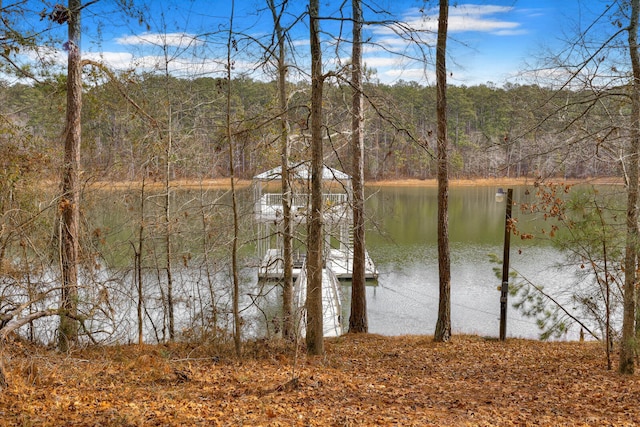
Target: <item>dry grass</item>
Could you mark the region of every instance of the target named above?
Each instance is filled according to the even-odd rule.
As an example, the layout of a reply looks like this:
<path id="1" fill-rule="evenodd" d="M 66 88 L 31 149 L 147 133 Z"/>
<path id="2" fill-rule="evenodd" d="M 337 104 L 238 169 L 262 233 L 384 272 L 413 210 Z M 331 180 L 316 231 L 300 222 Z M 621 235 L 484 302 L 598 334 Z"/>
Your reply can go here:
<path id="1" fill-rule="evenodd" d="M 10 345 L 4 353 L 11 385 L 0 393 L 0 420 L 1 425 L 82 426 L 200 425 L 205 426 L 354 426 L 387 425 L 392 426 L 531 425 L 637 425 L 640 421 L 640 381 L 637 376 L 624 377 L 605 369 L 604 353 L 598 343 L 547 343 L 510 339 L 506 343 L 470 336 L 460 336 L 445 344 L 434 343 L 430 336 L 383 337 L 374 335 L 349 336 L 327 340 L 327 354 L 321 357 L 295 356 L 291 348 L 274 342 L 247 343 L 245 356 L 241 361 L 210 348 L 184 345 L 96 347 L 64 355 L 19 344 Z"/>

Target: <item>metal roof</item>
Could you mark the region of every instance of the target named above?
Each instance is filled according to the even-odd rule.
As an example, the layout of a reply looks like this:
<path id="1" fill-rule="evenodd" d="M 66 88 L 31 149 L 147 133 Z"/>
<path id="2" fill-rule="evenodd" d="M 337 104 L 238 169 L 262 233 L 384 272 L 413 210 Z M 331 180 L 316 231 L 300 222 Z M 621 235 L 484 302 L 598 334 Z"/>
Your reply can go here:
<path id="1" fill-rule="evenodd" d="M 291 167 L 290 172 L 291 178 L 306 180 L 311 180 L 311 170 L 309 162 L 303 162 Z M 322 179 L 326 181 L 344 181 L 352 179 L 349 175 L 336 169 L 325 166 L 323 166 L 322 175 Z M 264 181 L 269 181 L 279 179 L 281 178 L 281 166 L 277 167 L 254 176 L 253 180 Z"/>

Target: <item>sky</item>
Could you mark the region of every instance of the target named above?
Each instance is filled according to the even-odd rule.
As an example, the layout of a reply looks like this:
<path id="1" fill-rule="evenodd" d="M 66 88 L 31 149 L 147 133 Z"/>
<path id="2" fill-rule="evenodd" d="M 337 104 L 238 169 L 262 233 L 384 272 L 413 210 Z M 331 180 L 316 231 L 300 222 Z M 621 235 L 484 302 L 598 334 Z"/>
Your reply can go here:
<path id="1" fill-rule="evenodd" d="M 114 0 L 101 0 L 87 6 L 83 11 L 82 53 L 86 57 L 102 61 L 114 69 L 161 70 L 165 67 L 174 74 L 196 76 L 221 76 L 224 71 L 227 32 L 232 24 L 235 33 L 234 74 L 246 73 L 255 78 L 269 78 L 264 68 L 257 65 L 264 58 L 258 44 L 268 45 L 272 38 L 273 20 L 264 0 L 166 0 L 147 1 L 143 10 L 131 12 L 134 16 L 125 18 Z M 547 50 L 557 50 L 580 20 L 603 8 L 605 2 L 600 0 L 481 0 L 451 1 L 449 16 L 448 67 L 450 84 L 470 86 L 489 83 L 501 87 L 505 82 L 526 83 L 528 75 L 522 71 L 536 64 L 537 57 Z M 372 78 L 382 83 L 393 84 L 401 80 L 416 81 L 421 84 L 434 84 L 435 32 L 437 28 L 437 2 L 420 0 L 363 0 L 365 20 L 386 21 L 388 25 L 373 24 L 365 26 L 363 35 L 368 42 L 364 51 L 365 66 L 374 72 Z M 321 22 L 324 68 L 328 71 L 338 69 L 349 62 L 350 45 L 335 38 L 342 31 L 346 40 L 350 37 L 350 24 L 337 18 L 350 16 L 350 3 L 336 0 L 320 0 L 320 15 L 327 18 Z M 296 78 L 304 78 L 304 71 L 308 71 L 309 32 L 306 18 L 295 21 L 306 8 L 308 1 L 290 0 L 290 6 L 283 19 L 284 26 L 291 26 L 290 39 L 291 58 L 303 72 Z M 57 33 L 62 41 L 65 37 L 64 26 L 41 20 L 33 26 L 48 25 L 52 34 Z M 397 36 L 407 26 L 421 31 L 415 35 L 420 43 L 408 43 L 406 37 Z M 60 49 L 52 53 L 64 65 L 65 53 Z M 136 12 L 145 16 L 144 22 L 139 22 L 135 17 Z M 402 26 L 390 24 L 391 20 L 402 22 Z M 339 7 L 342 3 L 348 5 L 342 13 Z M 415 60 L 422 55 L 425 61 Z"/>

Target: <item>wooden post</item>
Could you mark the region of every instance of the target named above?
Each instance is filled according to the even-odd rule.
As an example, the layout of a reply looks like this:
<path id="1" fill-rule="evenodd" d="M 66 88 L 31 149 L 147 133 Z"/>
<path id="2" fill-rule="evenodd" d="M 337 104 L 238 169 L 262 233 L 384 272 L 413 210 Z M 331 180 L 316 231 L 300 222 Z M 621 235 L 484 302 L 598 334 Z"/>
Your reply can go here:
<path id="1" fill-rule="evenodd" d="M 513 189 L 509 188 L 507 191 L 507 201 L 505 217 L 505 227 L 503 253 L 503 258 L 502 281 L 500 303 L 500 329 L 499 336 L 501 341 L 506 340 L 506 322 L 508 297 L 509 277 L 509 267 L 511 224 L 513 199 Z"/>

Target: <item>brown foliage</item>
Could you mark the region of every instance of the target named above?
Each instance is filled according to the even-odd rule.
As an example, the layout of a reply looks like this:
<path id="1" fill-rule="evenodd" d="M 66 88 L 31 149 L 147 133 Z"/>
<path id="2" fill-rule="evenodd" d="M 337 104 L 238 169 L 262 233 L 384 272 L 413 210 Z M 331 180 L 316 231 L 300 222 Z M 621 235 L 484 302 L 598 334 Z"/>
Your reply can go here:
<path id="1" fill-rule="evenodd" d="M 327 340 L 326 354 L 320 357 L 294 356 L 289 349 L 267 342 L 248 345 L 245 358 L 239 362 L 231 356 L 213 356 L 213 351 L 182 346 L 137 346 L 98 347 L 67 355 L 15 345 L 5 353 L 10 384 L 0 395 L 1 425 L 79 426 L 198 425 L 331 426 L 382 425 L 422 426 L 498 425 L 635 425 L 640 422 L 640 381 L 635 377 L 624 377 L 606 369 L 599 343 L 568 343 L 509 340 L 502 342 L 475 337 L 455 337 L 448 344 L 434 343 L 431 337 L 387 337 L 359 334 Z"/>

